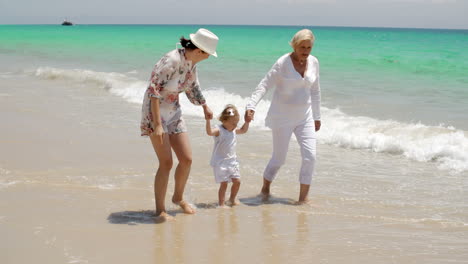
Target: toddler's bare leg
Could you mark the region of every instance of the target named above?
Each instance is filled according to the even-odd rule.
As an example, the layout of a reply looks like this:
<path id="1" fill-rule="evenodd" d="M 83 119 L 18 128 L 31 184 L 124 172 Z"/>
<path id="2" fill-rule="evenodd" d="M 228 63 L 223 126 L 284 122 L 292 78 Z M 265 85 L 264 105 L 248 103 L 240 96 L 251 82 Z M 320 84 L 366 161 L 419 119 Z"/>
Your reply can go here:
<path id="1" fill-rule="evenodd" d="M 224 206 L 225 204 L 225 197 L 226 191 L 228 184 L 228 182 L 221 182 L 220 185 L 218 193 L 219 202 L 219 206 Z"/>
<path id="2" fill-rule="evenodd" d="M 239 204 L 236 200 L 237 195 L 240 188 L 240 183 L 241 185 L 240 179 L 236 178 L 233 178 L 232 180 L 232 184 L 230 197 L 229 201 L 230 201 L 231 206 L 239 205 Z"/>

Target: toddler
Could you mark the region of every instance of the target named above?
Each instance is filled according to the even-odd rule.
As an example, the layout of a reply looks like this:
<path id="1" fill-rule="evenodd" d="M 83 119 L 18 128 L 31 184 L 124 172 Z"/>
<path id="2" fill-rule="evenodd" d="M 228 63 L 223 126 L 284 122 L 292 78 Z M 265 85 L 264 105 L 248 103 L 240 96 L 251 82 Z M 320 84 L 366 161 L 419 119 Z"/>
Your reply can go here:
<path id="1" fill-rule="evenodd" d="M 240 187 L 240 171 L 235 149 L 237 140 L 236 139 L 236 134 L 243 134 L 248 131 L 250 120 L 248 121 L 244 119 L 244 124 L 239 130 L 237 127 L 240 117 L 237 108 L 233 105 L 229 104 L 224 109 L 219 117 L 221 124 L 214 128 L 211 127 L 210 120 L 206 118 L 206 131 L 209 136 L 213 136 L 215 142 L 210 164 L 213 168 L 216 182 L 220 184 L 218 195 L 220 207 L 224 207 L 226 191 L 229 182 L 232 182 L 232 184 L 229 202 L 232 206 L 237 205 L 236 196 Z"/>

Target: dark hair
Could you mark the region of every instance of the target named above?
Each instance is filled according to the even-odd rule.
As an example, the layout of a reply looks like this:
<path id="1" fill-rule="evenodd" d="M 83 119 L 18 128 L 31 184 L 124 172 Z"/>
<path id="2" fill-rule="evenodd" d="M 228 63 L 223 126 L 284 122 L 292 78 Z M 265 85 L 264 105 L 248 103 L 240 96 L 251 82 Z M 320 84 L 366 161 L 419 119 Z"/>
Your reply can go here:
<path id="1" fill-rule="evenodd" d="M 186 39 L 182 36 L 180 39 L 180 43 L 182 46 L 183 47 L 190 50 L 197 49 L 198 47 L 194 45 L 190 39 Z"/>

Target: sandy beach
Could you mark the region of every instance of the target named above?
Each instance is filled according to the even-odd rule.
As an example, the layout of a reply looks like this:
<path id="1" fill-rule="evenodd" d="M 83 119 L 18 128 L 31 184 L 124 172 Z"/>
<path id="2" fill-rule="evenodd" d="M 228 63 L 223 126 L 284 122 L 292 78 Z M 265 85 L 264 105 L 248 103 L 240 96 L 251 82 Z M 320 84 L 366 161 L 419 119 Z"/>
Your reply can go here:
<path id="1" fill-rule="evenodd" d="M 0 99 L 0 141 L 0 263 L 209 263 L 468 263 L 468 233 L 466 205 L 463 200 L 466 195 L 466 178 L 457 178 L 437 169 L 435 164 L 422 163 L 395 156 L 361 150 L 339 149 L 334 146 L 319 144 L 319 163 L 311 190 L 312 205 L 294 206 L 298 191 L 297 177 L 300 157 L 296 142 L 292 142 L 287 161 L 272 189 L 274 197 L 269 203 L 262 203 L 257 195 L 261 186 L 261 173 L 270 155 L 270 132 L 257 130 L 239 137 L 238 150 L 241 161 L 242 186 L 239 194 L 240 206 L 228 209 L 216 208 L 217 190 L 208 162 L 213 141 L 203 132 L 204 120 L 194 117 L 187 118 L 193 150 L 193 166 L 186 192 L 186 199 L 198 209 L 196 215 L 184 215 L 177 207 L 170 205 L 169 212 L 176 220 L 164 223 L 155 223 L 152 183 L 157 163 L 147 138 L 139 137 L 140 106 L 110 95 L 104 90 L 91 90 L 80 97 L 74 96 L 77 90 L 87 90 L 85 85 L 61 81 L 39 80 L 25 76 L 20 79 L 3 78 Z M 26 97 L 18 91 L 33 84 L 35 88 Z M 448 176 L 460 184 L 446 186 Z M 169 204 L 173 181 L 171 177 L 167 200 Z"/>

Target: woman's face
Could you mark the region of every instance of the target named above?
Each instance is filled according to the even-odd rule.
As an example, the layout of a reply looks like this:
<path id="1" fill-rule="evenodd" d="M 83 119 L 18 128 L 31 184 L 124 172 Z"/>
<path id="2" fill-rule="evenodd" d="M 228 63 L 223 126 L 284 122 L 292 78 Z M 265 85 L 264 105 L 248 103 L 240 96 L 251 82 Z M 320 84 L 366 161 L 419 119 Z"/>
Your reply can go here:
<path id="1" fill-rule="evenodd" d="M 304 40 L 300 42 L 294 47 L 294 52 L 297 56 L 298 58 L 303 60 L 307 59 L 311 52 L 313 45 L 312 41 L 308 40 Z"/>
<path id="2" fill-rule="evenodd" d="M 207 59 L 210 55 L 202 50 L 201 49 L 197 49 L 197 53 L 199 56 L 199 61 L 201 61 Z"/>

